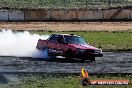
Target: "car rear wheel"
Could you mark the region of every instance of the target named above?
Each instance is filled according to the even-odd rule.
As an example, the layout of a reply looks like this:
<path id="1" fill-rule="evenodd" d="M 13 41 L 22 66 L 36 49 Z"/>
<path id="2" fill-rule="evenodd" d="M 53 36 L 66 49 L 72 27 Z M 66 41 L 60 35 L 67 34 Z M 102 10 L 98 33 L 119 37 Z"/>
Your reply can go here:
<path id="1" fill-rule="evenodd" d="M 50 50 L 50 48 L 48 48 L 48 53 L 49 58 L 53 59 L 57 57 L 53 54 L 49 52 Z"/>

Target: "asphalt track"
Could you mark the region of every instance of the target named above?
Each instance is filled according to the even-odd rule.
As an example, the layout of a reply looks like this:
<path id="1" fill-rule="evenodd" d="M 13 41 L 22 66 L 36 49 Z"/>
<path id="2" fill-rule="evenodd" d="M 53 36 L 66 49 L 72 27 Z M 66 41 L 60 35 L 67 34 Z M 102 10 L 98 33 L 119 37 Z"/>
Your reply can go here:
<path id="1" fill-rule="evenodd" d="M 132 73 L 132 52 L 104 52 L 104 56 L 102 57 L 98 57 L 95 62 L 87 61 L 74 60 L 68 61 L 64 58 L 60 58 L 48 59 L 33 58 L 25 57 L 0 57 L 0 73 L 7 73 L 24 72 L 36 72 L 53 73 L 80 73 L 81 68 L 83 67 L 91 73 Z"/>

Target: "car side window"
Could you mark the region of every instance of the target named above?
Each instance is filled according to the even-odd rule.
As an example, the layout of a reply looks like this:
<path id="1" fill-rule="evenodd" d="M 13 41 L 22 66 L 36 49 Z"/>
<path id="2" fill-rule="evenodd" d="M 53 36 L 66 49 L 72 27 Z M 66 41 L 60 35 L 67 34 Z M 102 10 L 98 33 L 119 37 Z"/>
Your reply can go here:
<path id="1" fill-rule="evenodd" d="M 65 40 L 64 39 L 62 35 L 59 35 L 58 38 L 58 42 L 61 43 Z"/>
<path id="2" fill-rule="evenodd" d="M 49 39 L 49 41 L 53 41 L 57 42 L 57 37 L 59 36 L 55 35 L 52 35 Z"/>

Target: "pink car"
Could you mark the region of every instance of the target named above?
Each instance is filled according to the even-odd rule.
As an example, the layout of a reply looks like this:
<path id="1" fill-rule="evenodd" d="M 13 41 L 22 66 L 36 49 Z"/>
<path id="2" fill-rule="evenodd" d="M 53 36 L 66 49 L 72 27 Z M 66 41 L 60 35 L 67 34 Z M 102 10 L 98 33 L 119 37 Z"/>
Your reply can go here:
<path id="1" fill-rule="evenodd" d="M 79 36 L 72 34 L 52 34 L 47 40 L 43 40 L 39 39 L 37 44 L 36 48 L 40 50 L 43 50 L 47 48 L 48 50 L 49 55 L 58 56 L 63 56 L 67 58 L 67 59 L 71 59 L 75 58 L 84 60 L 88 60 L 95 61 L 95 57 L 102 57 L 103 55 L 102 50 L 89 45 L 81 36 Z"/>

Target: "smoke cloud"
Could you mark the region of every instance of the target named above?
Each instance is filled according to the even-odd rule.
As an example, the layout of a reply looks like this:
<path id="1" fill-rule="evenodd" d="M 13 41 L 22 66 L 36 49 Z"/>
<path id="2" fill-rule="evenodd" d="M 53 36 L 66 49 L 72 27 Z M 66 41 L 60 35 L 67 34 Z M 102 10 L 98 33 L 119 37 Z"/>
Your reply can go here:
<path id="1" fill-rule="evenodd" d="M 38 39 L 46 39 L 50 36 L 49 35 L 45 35 L 31 34 L 27 31 L 23 32 L 13 32 L 10 30 L 2 30 L 0 33 L 0 56 L 9 56 L 24 57 L 32 57 L 43 58 L 47 57 L 47 52 L 45 51 L 43 52 L 36 49 L 36 47 Z"/>

